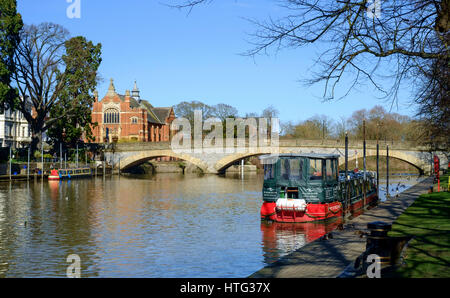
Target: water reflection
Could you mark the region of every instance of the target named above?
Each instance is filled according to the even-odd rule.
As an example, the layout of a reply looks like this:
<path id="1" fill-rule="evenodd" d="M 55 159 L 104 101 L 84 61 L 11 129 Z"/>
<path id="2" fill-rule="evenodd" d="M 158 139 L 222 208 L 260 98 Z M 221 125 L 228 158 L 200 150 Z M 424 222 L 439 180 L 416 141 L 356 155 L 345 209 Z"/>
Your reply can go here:
<path id="1" fill-rule="evenodd" d="M 246 174 L 243 179 L 237 174 L 223 177 L 211 175 L 205 176 L 173 174 L 159 174 L 154 176 L 122 177 L 110 177 L 86 180 L 9 183 L 0 183 L 0 277 L 65 277 L 68 264 L 65 259 L 71 254 L 78 254 L 81 259 L 81 277 L 245 277 L 273 261 L 334 229 L 338 222 L 326 224 L 261 224 L 259 213 L 261 202 L 262 176 L 254 174 Z"/>
<path id="2" fill-rule="evenodd" d="M 261 227 L 263 243 L 263 247 L 265 263 L 269 264 L 274 262 L 291 252 L 296 250 L 334 230 L 342 223 L 342 218 L 338 218 L 326 223 L 276 223 L 262 222 Z"/>

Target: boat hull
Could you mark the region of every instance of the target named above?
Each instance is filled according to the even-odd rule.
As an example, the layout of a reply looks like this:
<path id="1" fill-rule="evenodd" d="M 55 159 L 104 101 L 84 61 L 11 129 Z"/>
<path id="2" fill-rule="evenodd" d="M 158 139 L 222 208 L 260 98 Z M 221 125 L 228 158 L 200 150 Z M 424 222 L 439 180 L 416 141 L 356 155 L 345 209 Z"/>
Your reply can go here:
<path id="1" fill-rule="evenodd" d="M 317 203 L 319 204 L 308 203 L 304 211 L 282 210 L 278 209 L 275 202 L 264 202 L 261 208 L 261 220 L 268 220 L 276 222 L 289 223 L 301 223 L 317 221 L 325 221 L 334 218 L 343 216 L 343 206 L 341 202 L 337 201 L 329 203 Z M 365 203 L 363 199 L 355 201 L 350 205 L 346 211 L 354 214 L 365 207 L 365 206 L 374 204 L 378 199 L 376 193 L 374 193 L 366 197 Z"/>
<path id="2" fill-rule="evenodd" d="M 52 170 L 49 176 L 48 175 L 48 180 L 54 181 L 57 180 L 70 179 L 85 178 L 92 177 L 92 170 L 89 168 L 78 168 L 76 169 L 68 169 Z"/>

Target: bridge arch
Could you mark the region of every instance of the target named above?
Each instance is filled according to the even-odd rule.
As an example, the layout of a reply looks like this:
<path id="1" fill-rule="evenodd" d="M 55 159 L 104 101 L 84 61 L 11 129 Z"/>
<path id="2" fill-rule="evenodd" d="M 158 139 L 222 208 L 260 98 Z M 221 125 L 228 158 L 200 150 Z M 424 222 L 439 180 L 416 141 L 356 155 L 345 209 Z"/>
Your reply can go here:
<path id="1" fill-rule="evenodd" d="M 243 153 L 237 153 L 228 155 L 224 157 L 217 162 L 214 167 L 215 170 L 220 173 L 222 172 L 236 162 L 242 159 L 254 156 L 277 153 L 281 154 L 290 153 L 299 153 L 299 150 L 295 148 L 284 148 L 280 147 L 277 151 L 267 147 L 265 148 L 256 148 L 252 150 L 247 150 Z M 393 150 L 389 152 L 389 156 L 392 158 L 398 159 L 407 163 L 413 166 L 418 170 L 420 174 L 423 174 L 426 170 L 427 163 L 422 159 L 413 155 L 405 153 L 401 151 L 397 150 Z M 376 156 L 376 150 L 368 149 L 366 152 L 366 157 Z M 345 164 L 345 158 L 341 155 L 339 159 L 339 165 Z M 379 150 L 380 157 L 386 156 L 386 150 Z M 349 156 L 349 162 L 356 160 L 356 155 L 351 155 L 353 156 Z M 358 154 L 358 158 L 362 157 Z"/>
<path id="2" fill-rule="evenodd" d="M 411 165 L 417 169 L 421 175 L 425 173 L 426 169 L 427 163 L 411 154 L 407 154 L 401 151 L 397 150 L 389 150 L 389 157 L 400 160 Z M 366 151 L 366 157 L 376 157 L 376 150 L 370 149 Z M 348 162 L 355 161 L 356 157 L 360 158 L 364 157 L 361 154 L 349 156 Z M 379 150 L 379 157 L 386 157 L 386 150 Z M 343 155 L 339 160 L 339 166 L 344 165 L 345 163 L 345 159 Z"/>
<path id="3" fill-rule="evenodd" d="M 199 159 L 187 154 L 178 154 L 170 150 L 149 150 L 145 151 L 139 151 L 134 154 L 124 158 L 120 160 L 120 169 L 125 170 L 143 163 L 151 159 L 159 157 L 172 157 L 184 160 L 193 164 L 199 168 L 204 172 L 207 172 L 208 166 L 205 162 Z"/>
<path id="4" fill-rule="evenodd" d="M 241 153 L 237 153 L 226 156 L 218 161 L 213 168 L 219 173 L 223 173 L 227 168 L 231 166 L 236 162 L 245 158 L 256 156 L 271 154 L 280 154 L 295 153 L 295 150 L 290 150 L 283 148 L 262 147 L 260 148 L 248 148 L 245 152 Z"/>

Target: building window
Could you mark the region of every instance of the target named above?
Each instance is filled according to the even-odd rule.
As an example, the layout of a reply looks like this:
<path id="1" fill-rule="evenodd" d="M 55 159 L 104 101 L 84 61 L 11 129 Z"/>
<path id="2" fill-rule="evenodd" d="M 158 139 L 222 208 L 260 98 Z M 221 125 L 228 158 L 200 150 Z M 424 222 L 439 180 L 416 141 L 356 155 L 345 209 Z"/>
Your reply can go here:
<path id="1" fill-rule="evenodd" d="M 133 124 L 137 124 L 138 122 L 138 118 L 136 117 L 132 117 L 131 120 L 132 125 Z"/>
<path id="2" fill-rule="evenodd" d="M 6 125 L 5 128 L 5 134 L 10 137 L 14 136 L 13 135 L 13 126 L 11 125 Z"/>
<path id="3" fill-rule="evenodd" d="M 120 118 L 119 113 L 117 110 L 113 109 L 109 109 L 104 112 L 104 123 L 110 123 L 114 124 L 116 123 L 120 123 Z"/>

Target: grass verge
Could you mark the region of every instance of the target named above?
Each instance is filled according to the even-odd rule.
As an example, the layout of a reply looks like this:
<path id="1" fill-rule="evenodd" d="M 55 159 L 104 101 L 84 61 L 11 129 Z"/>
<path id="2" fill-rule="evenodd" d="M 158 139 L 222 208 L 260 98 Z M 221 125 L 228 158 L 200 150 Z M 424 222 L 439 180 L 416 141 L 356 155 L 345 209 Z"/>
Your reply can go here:
<path id="1" fill-rule="evenodd" d="M 404 264 L 396 269 L 393 273 L 391 277 L 411 278 L 441 278 L 450 277 L 450 192 L 441 192 L 421 195 L 397 220 L 392 227 L 392 231 L 388 234 L 391 236 L 401 236 L 412 235 L 415 237 L 409 243 L 405 253 Z"/>

